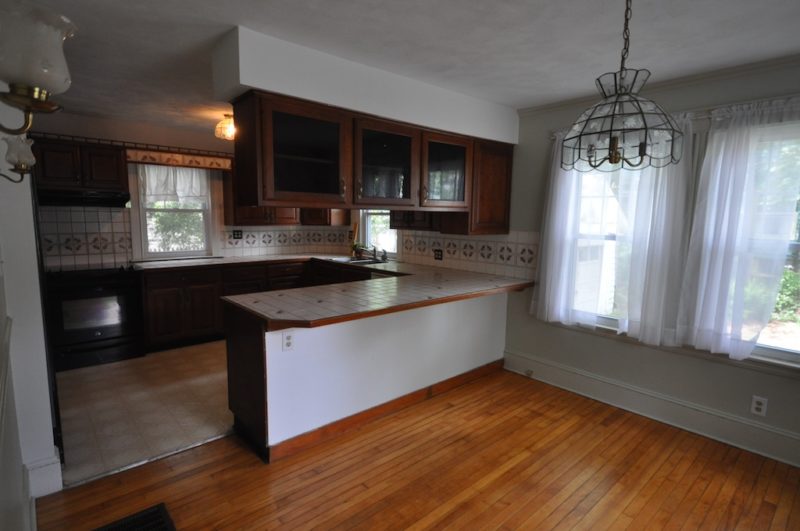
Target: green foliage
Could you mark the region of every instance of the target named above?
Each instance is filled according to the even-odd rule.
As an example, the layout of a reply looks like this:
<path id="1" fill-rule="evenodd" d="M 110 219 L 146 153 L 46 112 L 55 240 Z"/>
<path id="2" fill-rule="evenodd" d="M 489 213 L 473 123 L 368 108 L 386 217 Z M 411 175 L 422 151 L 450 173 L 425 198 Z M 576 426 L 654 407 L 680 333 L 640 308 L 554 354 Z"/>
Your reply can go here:
<path id="1" fill-rule="evenodd" d="M 780 290 L 777 299 L 774 312 L 772 317 L 774 320 L 795 322 L 800 324 L 800 273 L 793 270 L 787 267 L 784 271 L 782 278 Z"/>
<path id="2" fill-rule="evenodd" d="M 148 236 L 150 252 L 170 252 L 203 250 L 205 246 L 205 227 L 202 213 L 198 212 L 151 211 L 147 214 Z"/>

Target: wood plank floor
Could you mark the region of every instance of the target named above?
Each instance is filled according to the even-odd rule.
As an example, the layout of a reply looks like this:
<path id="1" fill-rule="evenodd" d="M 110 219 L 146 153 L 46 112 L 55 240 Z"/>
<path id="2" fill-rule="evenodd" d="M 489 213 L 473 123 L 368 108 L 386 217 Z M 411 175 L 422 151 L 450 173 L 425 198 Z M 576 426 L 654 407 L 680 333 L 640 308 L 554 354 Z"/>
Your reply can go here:
<path id="1" fill-rule="evenodd" d="M 497 373 L 424 402 L 279 462 L 265 466 L 233 436 L 149 464 L 40 499 L 37 504 L 39 529 L 91 529 L 163 501 L 179 529 L 441 529 L 800 529 L 800 469 L 642 417 L 509 372 Z"/>

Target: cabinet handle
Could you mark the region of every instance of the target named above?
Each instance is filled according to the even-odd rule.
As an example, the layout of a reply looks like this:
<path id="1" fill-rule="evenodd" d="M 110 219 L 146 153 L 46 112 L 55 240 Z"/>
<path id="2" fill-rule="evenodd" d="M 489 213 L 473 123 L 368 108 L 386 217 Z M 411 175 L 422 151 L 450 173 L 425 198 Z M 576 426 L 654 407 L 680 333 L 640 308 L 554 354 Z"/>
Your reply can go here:
<path id="1" fill-rule="evenodd" d="M 360 199 L 362 198 L 363 194 L 363 181 L 359 179 L 358 184 L 357 198 Z"/>
<path id="2" fill-rule="evenodd" d="M 428 187 L 425 185 L 423 185 L 422 190 L 422 198 L 423 202 L 428 201 L 429 197 Z"/>
<path id="3" fill-rule="evenodd" d="M 346 198 L 347 190 L 347 186 L 344 178 L 340 179 L 340 195 L 342 198 Z"/>

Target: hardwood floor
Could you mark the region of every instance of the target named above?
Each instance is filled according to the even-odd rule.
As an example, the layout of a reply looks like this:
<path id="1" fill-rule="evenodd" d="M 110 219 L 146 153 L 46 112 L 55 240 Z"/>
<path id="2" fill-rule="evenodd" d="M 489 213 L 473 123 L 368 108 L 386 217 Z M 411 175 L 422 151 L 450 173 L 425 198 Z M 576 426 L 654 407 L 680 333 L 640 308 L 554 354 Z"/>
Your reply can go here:
<path id="1" fill-rule="evenodd" d="M 38 500 L 39 529 L 91 529 L 163 501 L 179 529 L 351 529 L 429 529 L 434 528 L 509 529 L 800 529 L 800 469 L 790 466 L 507 372 L 500 372 L 426 401 L 281 461 L 266 465 L 234 438 L 227 438 Z"/>

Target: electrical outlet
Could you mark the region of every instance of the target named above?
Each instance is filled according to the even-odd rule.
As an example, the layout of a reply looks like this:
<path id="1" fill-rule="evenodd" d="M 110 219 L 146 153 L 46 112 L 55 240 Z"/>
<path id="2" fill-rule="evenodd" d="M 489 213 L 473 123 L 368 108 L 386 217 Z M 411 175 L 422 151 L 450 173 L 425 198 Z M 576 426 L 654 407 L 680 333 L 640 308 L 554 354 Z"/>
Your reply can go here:
<path id="1" fill-rule="evenodd" d="M 768 399 L 765 397 L 754 395 L 752 397 L 750 412 L 755 415 L 765 417 L 767 413 Z"/>
<path id="2" fill-rule="evenodd" d="M 232 234 L 233 239 L 237 239 L 238 240 L 243 238 L 243 231 L 241 230 L 234 230 L 233 229 Z"/>
<path id="3" fill-rule="evenodd" d="M 443 250 L 441 249 L 434 249 L 433 251 L 434 259 L 437 260 L 443 260 Z"/>
<path id="4" fill-rule="evenodd" d="M 293 332 L 289 331 L 282 332 L 282 351 L 292 351 L 294 343 Z"/>

